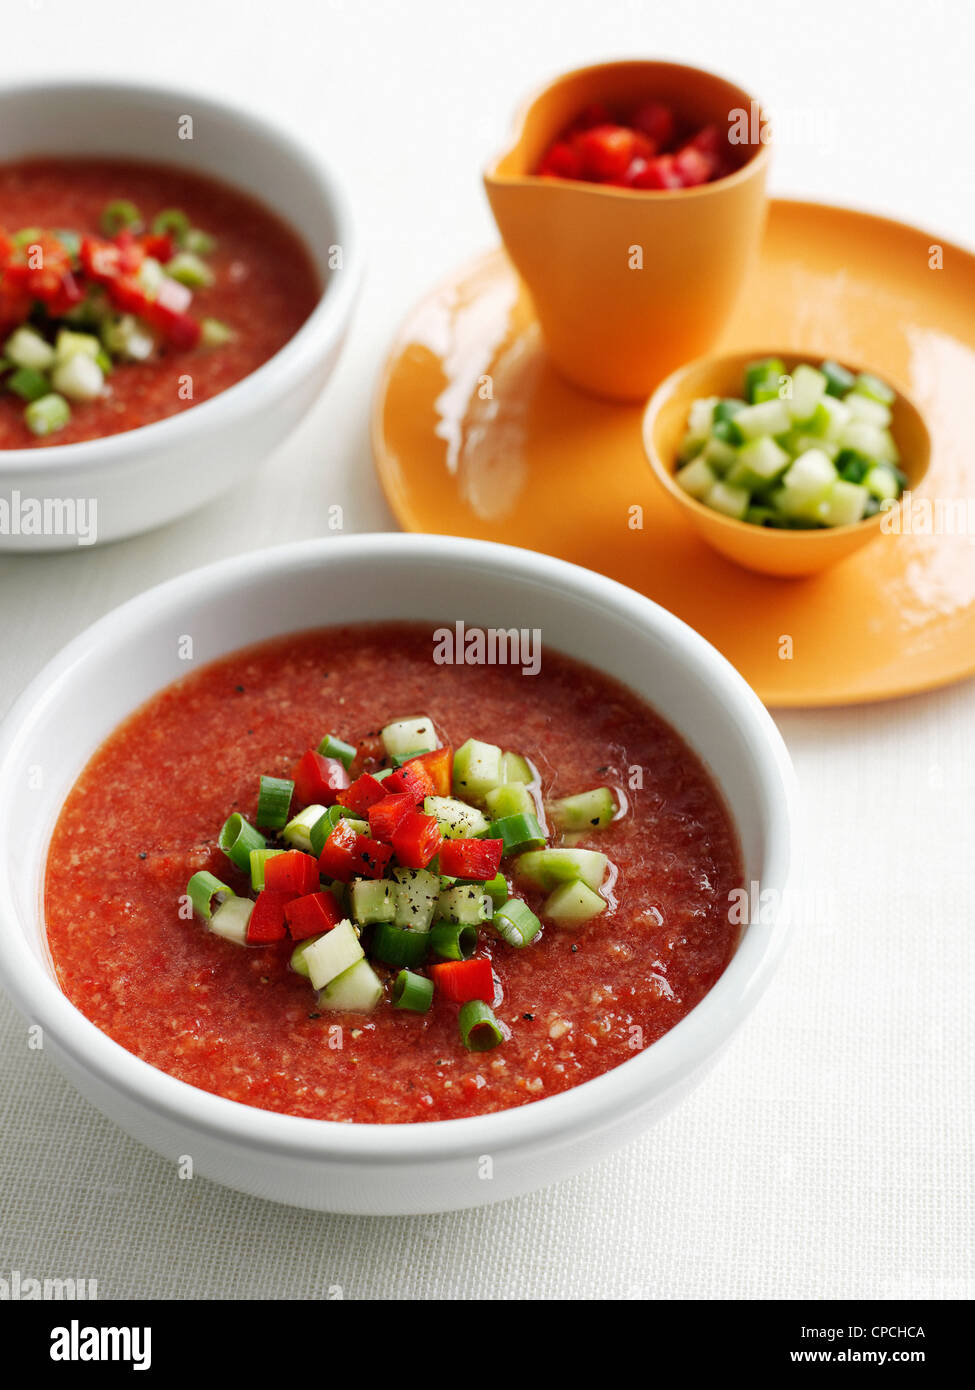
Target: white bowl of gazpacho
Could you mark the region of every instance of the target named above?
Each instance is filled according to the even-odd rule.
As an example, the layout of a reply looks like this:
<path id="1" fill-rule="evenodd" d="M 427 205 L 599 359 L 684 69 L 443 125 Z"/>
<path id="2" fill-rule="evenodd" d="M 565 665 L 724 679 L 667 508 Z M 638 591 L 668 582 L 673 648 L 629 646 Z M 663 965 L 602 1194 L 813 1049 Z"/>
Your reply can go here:
<path id="1" fill-rule="evenodd" d="M 66 82 L 0 89 L 0 549 L 56 549 L 113 540 L 176 518 L 243 481 L 306 413 L 332 371 L 347 327 L 359 278 L 359 254 L 345 195 L 319 155 L 261 119 L 192 93 L 132 85 Z"/>
<path id="2" fill-rule="evenodd" d="M 132 1134 L 173 1159 L 190 1155 L 196 1171 L 251 1193 L 312 1208 L 376 1214 L 443 1210 L 500 1200 L 575 1172 L 653 1123 L 700 1077 L 765 987 L 787 935 L 787 879 L 793 823 L 793 773 L 772 719 L 736 671 L 694 631 L 640 595 L 595 574 L 528 551 L 444 537 L 373 535 L 304 543 L 226 560 L 153 589 L 105 617 L 67 647 L 19 699 L 0 736 L 0 980 L 78 1089 Z"/>

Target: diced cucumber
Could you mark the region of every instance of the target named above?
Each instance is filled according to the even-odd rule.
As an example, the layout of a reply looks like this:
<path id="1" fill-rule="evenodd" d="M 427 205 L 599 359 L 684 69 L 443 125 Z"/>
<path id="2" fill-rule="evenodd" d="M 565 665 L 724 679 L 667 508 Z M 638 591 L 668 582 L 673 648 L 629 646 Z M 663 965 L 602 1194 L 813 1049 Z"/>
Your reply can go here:
<path id="1" fill-rule="evenodd" d="M 254 905 L 253 901 L 247 898 L 234 896 L 224 900 L 213 913 L 208 924 L 208 929 L 215 934 L 236 944 L 245 945 L 247 941 L 247 928 Z"/>
<path id="2" fill-rule="evenodd" d="M 487 830 L 489 821 L 479 809 L 455 798 L 431 796 L 424 799 L 424 814 L 432 815 L 437 819 L 442 835 L 446 838 L 475 838 Z"/>
<path id="3" fill-rule="evenodd" d="M 580 880 L 594 890 L 599 888 L 605 877 L 609 862 L 608 857 L 601 852 L 576 848 L 547 848 L 522 854 L 515 862 L 515 873 L 519 879 L 543 890 L 550 890 L 564 883 Z"/>
<path id="4" fill-rule="evenodd" d="M 768 391 L 777 393 L 780 377 L 785 374 L 785 364 L 781 358 L 770 357 L 750 362 L 745 369 L 745 397 L 751 404 L 763 398 L 768 399 Z"/>
<path id="5" fill-rule="evenodd" d="M 840 479 L 834 482 L 826 499 L 819 504 L 819 518 L 825 525 L 833 527 L 855 524 L 863 518 L 869 494 L 865 487 Z"/>
<path id="6" fill-rule="evenodd" d="M 844 402 L 831 395 L 825 395 L 818 403 L 808 426 L 809 432 L 824 439 L 838 442 L 844 428 L 849 422 L 851 417 L 849 408 Z"/>
<path id="7" fill-rule="evenodd" d="M 78 355 L 85 356 L 93 360 L 97 359 L 102 349 L 102 345 L 98 337 L 94 335 L 62 328 L 58 332 L 55 342 L 55 355 L 58 362 L 65 362 Z"/>
<path id="8" fill-rule="evenodd" d="M 437 916 L 445 921 L 467 925 L 474 925 L 490 919 L 494 910 L 492 897 L 482 891 L 480 885 L 456 885 L 440 893 L 437 905 Z"/>
<path id="9" fill-rule="evenodd" d="M 323 805 L 314 804 L 306 807 L 288 822 L 281 833 L 282 837 L 290 846 L 308 853 L 313 852 L 312 830 L 327 812 Z M 317 853 L 321 852 L 320 846 Z"/>
<path id="10" fill-rule="evenodd" d="M 536 780 L 536 775 L 529 762 L 522 755 L 509 751 L 502 754 L 502 779 L 504 783 L 522 783 L 529 784 Z"/>
<path id="11" fill-rule="evenodd" d="M 607 825 L 614 819 L 617 811 L 616 801 L 610 788 L 604 786 L 548 803 L 547 810 L 554 824 L 565 832 L 582 831 Z"/>
<path id="12" fill-rule="evenodd" d="M 883 428 L 859 420 L 851 419 L 844 427 L 840 435 L 840 441 L 843 447 L 851 449 L 880 461 L 895 464 L 899 462 L 899 455 L 890 432 Z"/>
<path id="13" fill-rule="evenodd" d="M 888 406 L 866 395 L 855 391 L 845 398 L 845 403 L 849 409 L 853 419 L 863 421 L 882 429 L 887 429 L 891 422 L 891 411 Z"/>
<path id="14" fill-rule="evenodd" d="M 315 941 L 307 950 L 304 958 L 312 985 L 320 991 L 344 971 L 348 969 L 365 955 L 352 923 L 346 918 L 333 928 Z"/>
<path id="15" fill-rule="evenodd" d="M 318 1005 L 328 1011 L 369 1014 L 384 996 L 382 984 L 367 960 L 360 959 L 330 982 L 318 995 Z"/>
<path id="16" fill-rule="evenodd" d="M 777 398 L 746 407 L 735 418 L 735 423 L 746 439 L 756 438 L 763 435 L 773 436 L 787 432 L 791 424 L 791 417 L 785 400 Z"/>
<path id="17" fill-rule="evenodd" d="M 493 819 L 497 819 L 518 814 L 536 814 L 536 804 L 526 785 L 520 782 L 503 784 L 490 790 L 485 797 L 485 804 Z"/>
<path id="18" fill-rule="evenodd" d="M 735 464 L 739 454 L 735 443 L 740 443 L 740 432 L 735 431 L 739 436 L 738 440 L 734 443 L 715 437 L 710 439 L 696 462 L 700 462 L 706 465 L 717 474 L 724 476 Z"/>
<path id="19" fill-rule="evenodd" d="M 483 798 L 486 792 L 502 783 L 501 750 L 498 746 L 469 738 L 455 753 L 453 768 L 453 791 L 461 797 Z"/>
<path id="20" fill-rule="evenodd" d="M 861 395 L 881 404 L 888 406 L 892 405 L 896 398 L 896 393 L 889 385 L 871 373 L 862 373 L 857 378 L 852 390 L 856 394 Z"/>
<path id="21" fill-rule="evenodd" d="M 710 465 L 699 456 L 679 469 L 675 476 L 675 482 L 689 495 L 699 500 L 703 499 L 718 480 L 717 475 Z"/>
<path id="22" fill-rule="evenodd" d="M 79 352 L 63 361 L 57 362 L 52 371 L 51 380 L 54 390 L 69 400 L 79 402 L 87 402 L 97 399 L 104 391 L 104 374 L 97 361 L 83 353 Z"/>
<path id="23" fill-rule="evenodd" d="M 542 918 L 562 926 L 575 926 L 592 919 L 606 910 L 607 902 L 582 881 L 570 883 L 565 883 L 551 892 L 542 905 L 540 911 Z"/>
<path id="24" fill-rule="evenodd" d="M 792 373 L 792 395 L 786 402 L 789 415 L 794 421 L 805 421 L 811 417 L 820 401 L 826 393 L 827 379 L 824 373 L 805 363 L 799 363 Z"/>
<path id="25" fill-rule="evenodd" d="M 734 519 L 743 519 L 751 498 L 747 489 L 731 486 L 720 480 L 713 484 L 703 500 L 707 506 Z"/>
<path id="26" fill-rule="evenodd" d="M 30 368 L 37 371 L 46 371 L 54 364 L 56 357 L 55 349 L 35 330 L 27 326 L 18 327 L 7 339 L 3 348 L 4 356 L 19 367 Z"/>
<path id="27" fill-rule="evenodd" d="M 761 436 L 748 442 L 738 452 L 737 461 L 725 480 L 731 487 L 741 487 L 751 491 L 765 488 L 781 474 L 790 463 L 790 454 L 769 436 Z"/>
<path id="28" fill-rule="evenodd" d="M 814 448 L 799 456 L 791 465 L 783 477 L 782 487 L 775 496 L 778 508 L 785 516 L 807 519 L 813 521 L 818 520 L 818 505 L 825 500 L 837 478 L 837 472 L 833 463 L 823 451 Z"/>
<path id="29" fill-rule="evenodd" d="M 878 465 L 870 470 L 864 480 L 864 487 L 866 491 L 881 503 L 899 498 L 901 490 L 898 480 L 891 469 L 883 465 Z"/>
<path id="30" fill-rule="evenodd" d="M 352 881 L 349 891 L 349 896 L 351 915 L 356 922 L 364 925 L 373 923 L 394 921 L 396 907 L 394 889 L 395 885 L 386 880 L 374 880 L 358 878 Z"/>
<path id="31" fill-rule="evenodd" d="M 688 422 L 688 432 L 706 438 L 711 429 L 715 408 L 719 403 L 719 397 L 712 396 L 695 399 L 690 408 Z"/>
<path id="32" fill-rule="evenodd" d="M 297 973 L 305 978 L 309 978 L 309 971 L 305 956 L 308 950 L 316 943 L 322 939 L 321 934 L 302 941 L 293 949 L 289 962 L 290 968 Z"/>
<path id="33" fill-rule="evenodd" d="M 392 872 L 396 885 L 394 892 L 394 915 L 392 920 L 395 925 L 406 929 L 424 932 L 429 930 L 435 914 L 440 893 L 440 880 L 437 874 L 429 870 L 416 870 L 397 868 Z"/>
<path id="34" fill-rule="evenodd" d="M 855 385 L 855 376 L 841 365 L 830 359 L 821 363 L 821 370 L 827 382 L 827 393 L 834 398 L 845 396 Z"/>
<path id="35" fill-rule="evenodd" d="M 432 751 L 438 747 L 437 739 L 432 720 L 422 715 L 392 722 L 381 730 L 381 738 L 388 755 L 393 756 L 402 755 L 419 750 Z"/>
<path id="36" fill-rule="evenodd" d="M 683 436 L 679 446 L 677 458 L 680 464 L 684 464 L 693 460 L 703 449 L 708 439 L 708 435 L 693 434 L 688 432 Z"/>

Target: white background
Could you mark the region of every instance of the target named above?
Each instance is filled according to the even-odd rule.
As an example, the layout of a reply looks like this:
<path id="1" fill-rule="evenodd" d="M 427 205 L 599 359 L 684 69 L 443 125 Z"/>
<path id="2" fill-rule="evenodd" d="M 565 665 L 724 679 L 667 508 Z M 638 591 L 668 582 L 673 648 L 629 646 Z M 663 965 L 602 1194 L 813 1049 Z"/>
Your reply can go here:
<path id="1" fill-rule="evenodd" d="M 472 1213 L 396 1220 L 340 1218 L 296 1212 L 177 1177 L 170 1165 L 132 1143 L 73 1094 L 41 1054 L 27 1051 L 23 1022 L 0 1000 L 0 1274 L 97 1278 L 102 1296 L 315 1297 L 340 1284 L 348 1297 L 975 1297 L 972 1152 L 975 1123 L 972 895 L 975 687 L 971 684 L 874 708 L 786 714 L 778 720 L 798 766 L 808 821 L 801 868 L 807 903 L 795 945 L 769 995 L 702 1088 L 644 1140 L 580 1178 L 518 1201 Z M 772 189 L 888 211 L 960 240 L 973 239 L 971 37 L 967 4 L 692 0 L 676 5 L 591 0 L 391 3 L 169 0 L 162 7 L 116 0 L 4 0 L 0 78 L 84 74 L 155 78 L 212 90 L 294 126 L 328 152 L 351 186 L 369 256 L 368 281 L 345 358 L 324 399 L 248 490 L 149 537 L 56 558 L 0 558 L 0 711 L 68 637 L 142 588 L 221 555 L 324 532 L 328 506 L 340 501 L 351 531 L 393 527 L 372 470 L 367 434 L 369 395 L 391 331 L 411 302 L 452 265 L 496 240 L 477 177 L 522 96 L 555 71 L 605 57 L 669 56 L 727 71 L 783 115 L 827 112 L 826 141 L 779 144 Z"/>

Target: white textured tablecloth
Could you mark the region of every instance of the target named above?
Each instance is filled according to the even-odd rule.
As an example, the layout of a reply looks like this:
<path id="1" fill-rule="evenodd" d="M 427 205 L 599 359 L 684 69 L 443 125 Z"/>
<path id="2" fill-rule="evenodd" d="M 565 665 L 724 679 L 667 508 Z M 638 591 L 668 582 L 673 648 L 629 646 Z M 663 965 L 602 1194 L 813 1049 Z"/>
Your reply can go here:
<path id="1" fill-rule="evenodd" d="M 800 880 L 805 902 L 795 945 L 765 1000 L 701 1088 L 653 1133 L 584 1176 L 514 1202 L 465 1214 L 384 1220 L 313 1215 L 243 1197 L 199 1179 L 187 1182 L 81 1101 L 42 1054 L 28 1050 L 23 1021 L 0 999 L 0 1276 L 96 1278 L 101 1297 L 316 1297 L 339 1285 L 347 1297 L 975 1297 L 973 1146 L 975 1139 L 975 930 L 972 918 L 975 770 L 975 684 L 949 690 L 871 708 L 788 714 L 778 720 L 797 764 L 808 818 Z M 971 129 L 969 7 L 961 3 L 684 4 L 492 3 L 190 3 L 172 0 L 148 42 L 144 9 L 114 0 L 14 0 L 5 8 L 0 77 L 95 73 L 187 81 L 271 112 L 324 140 L 353 187 L 372 266 L 347 355 L 325 399 L 264 472 L 248 501 L 229 499 L 155 535 L 100 550 L 47 558 L 0 559 L 0 711 L 65 640 L 106 610 L 150 584 L 221 555 L 324 531 L 328 506 L 341 501 L 350 531 L 392 526 L 372 471 L 367 434 L 368 399 L 389 332 L 412 300 L 451 265 L 494 239 L 476 177 L 520 97 L 550 72 L 604 57 L 662 54 L 721 68 L 762 93 L 801 135 L 776 151 L 774 189 L 878 208 L 965 240 L 974 224 L 972 189 L 960 186 Z"/>

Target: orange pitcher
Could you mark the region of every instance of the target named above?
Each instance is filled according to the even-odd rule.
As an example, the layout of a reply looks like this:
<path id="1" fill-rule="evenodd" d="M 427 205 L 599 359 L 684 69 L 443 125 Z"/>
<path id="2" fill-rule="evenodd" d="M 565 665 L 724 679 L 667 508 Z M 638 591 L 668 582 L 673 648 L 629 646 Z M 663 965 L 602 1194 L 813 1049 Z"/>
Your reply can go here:
<path id="1" fill-rule="evenodd" d="M 531 294 L 548 351 L 556 367 L 574 384 L 596 394 L 622 400 L 642 400 L 680 363 L 704 354 L 718 337 L 731 312 L 763 230 L 769 127 L 751 95 L 723 78 L 692 67 L 657 61 L 624 61 L 577 70 L 555 80 L 529 101 L 518 116 L 512 144 L 488 167 L 483 181 L 508 254 Z M 689 128 L 713 124 L 726 131 L 739 166 L 729 175 L 699 187 L 670 191 L 640 191 L 535 175 L 539 162 L 552 141 L 591 103 L 602 102 L 623 112 L 649 100 L 664 101 Z"/>

